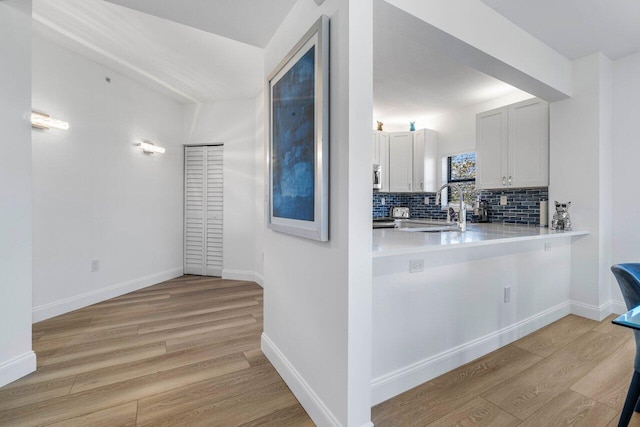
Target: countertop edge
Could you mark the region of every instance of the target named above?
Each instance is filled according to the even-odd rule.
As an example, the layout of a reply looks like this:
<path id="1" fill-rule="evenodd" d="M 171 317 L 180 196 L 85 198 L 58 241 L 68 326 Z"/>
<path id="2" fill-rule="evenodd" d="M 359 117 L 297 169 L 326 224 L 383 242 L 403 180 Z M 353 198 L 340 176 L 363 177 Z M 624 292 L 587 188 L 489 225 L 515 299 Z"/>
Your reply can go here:
<path id="1" fill-rule="evenodd" d="M 395 249 L 378 252 L 372 252 L 372 258 L 379 258 L 436 251 L 462 249 L 481 246 L 505 244 L 537 240 L 541 240 L 574 237 L 587 235 L 590 233 L 585 230 L 570 231 L 554 232 L 550 234 L 499 238 L 472 242 L 442 245 L 432 245 L 418 246 L 409 248 Z"/>

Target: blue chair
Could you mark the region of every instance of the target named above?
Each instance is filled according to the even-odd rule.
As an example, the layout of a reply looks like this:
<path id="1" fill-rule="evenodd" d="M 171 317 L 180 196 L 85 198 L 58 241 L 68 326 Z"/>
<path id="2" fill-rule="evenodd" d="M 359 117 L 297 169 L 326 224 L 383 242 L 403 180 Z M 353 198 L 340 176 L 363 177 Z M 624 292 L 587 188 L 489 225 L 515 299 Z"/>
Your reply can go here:
<path id="1" fill-rule="evenodd" d="M 617 280 L 626 304 L 628 311 L 640 305 L 640 263 L 628 263 L 626 264 L 618 264 L 611 267 L 612 272 Z M 634 329 L 634 335 L 636 343 L 636 354 L 634 364 L 634 372 L 621 415 L 618 426 L 623 427 L 627 426 L 633 414 L 634 408 L 636 412 L 640 412 L 640 331 Z"/>

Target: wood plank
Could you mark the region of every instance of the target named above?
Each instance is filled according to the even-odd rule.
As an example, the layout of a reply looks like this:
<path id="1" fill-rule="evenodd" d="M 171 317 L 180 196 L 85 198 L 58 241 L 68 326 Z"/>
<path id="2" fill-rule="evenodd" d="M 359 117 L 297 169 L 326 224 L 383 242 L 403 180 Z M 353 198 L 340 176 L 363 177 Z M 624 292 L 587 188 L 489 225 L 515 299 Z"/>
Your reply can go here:
<path id="1" fill-rule="evenodd" d="M 59 378 L 48 381 L 24 385 L 22 381 L 15 382 L 6 387 L 0 388 L 0 411 L 14 408 L 42 401 L 69 394 L 72 386 L 75 379 L 75 375 Z"/>
<path id="2" fill-rule="evenodd" d="M 138 423 L 143 425 L 153 422 L 158 422 L 174 415 L 190 411 L 218 401 L 224 400 L 277 382 L 283 382 L 272 365 L 246 369 L 223 376 L 200 382 L 145 398 L 139 401 Z"/>
<path id="3" fill-rule="evenodd" d="M 226 342 L 209 346 L 184 350 L 123 364 L 115 364 L 78 375 L 70 393 L 76 393 L 155 373 L 175 369 L 181 367 L 219 358 L 241 352 L 249 348 L 254 347 L 258 336 L 252 336 L 247 338 L 230 340 Z"/>
<path id="4" fill-rule="evenodd" d="M 249 350 L 244 352 L 245 357 L 251 366 L 258 366 L 267 364 L 271 364 L 259 347 L 255 349 Z"/>
<path id="5" fill-rule="evenodd" d="M 501 384 L 482 394 L 482 396 L 499 407 L 522 420 L 526 419 L 569 387 L 596 366 L 603 360 L 621 347 L 623 343 L 621 339 L 591 331 L 577 339 L 562 349 L 540 362 L 512 381 Z"/>
<path id="6" fill-rule="evenodd" d="M 533 414 L 519 426 L 524 427 L 535 427 L 546 426 L 550 427 L 571 426 L 582 426 L 586 427 L 599 426 L 605 426 L 612 420 L 617 418 L 617 411 L 573 391 L 569 390 L 565 390 L 548 404 Z"/>
<path id="7" fill-rule="evenodd" d="M 425 425 L 434 422 L 455 409 L 460 407 L 473 399 L 483 392 L 523 371 L 539 362 L 543 358 L 514 346 L 509 345 L 443 375 L 431 381 L 399 395 L 374 407 L 372 411 L 372 420 L 376 426 L 390 426 L 411 425 L 417 420 Z"/>
<path id="8" fill-rule="evenodd" d="M 626 340 L 625 344 L 618 350 L 599 364 L 591 371 L 571 386 L 572 390 L 606 405 L 621 412 L 624 403 L 633 372 L 633 368 L 636 349 L 635 339 L 631 338 Z"/>
<path id="9" fill-rule="evenodd" d="M 246 338 L 250 336 L 255 337 L 255 348 L 260 346 L 259 336 L 263 330 L 262 325 L 256 322 L 252 322 L 246 321 L 246 323 L 239 324 L 232 327 L 210 331 L 199 334 L 182 336 L 165 340 L 166 346 L 168 352 L 180 351 L 185 349 L 208 345 L 226 341 L 232 338 Z"/>
<path id="10" fill-rule="evenodd" d="M 611 314 L 598 324 L 593 330 L 601 333 L 613 335 L 619 338 L 625 339 L 631 339 L 633 336 L 633 330 L 629 328 L 615 325 L 610 322 L 617 317 L 619 316 L 615 314 Z"/>
<path id="11" fill-rule="evenodd" d="M 596 321 L 573 315 L 569 315 L 558 321 L 553 323 L 513 343 L 514 345 L 545 358 L 577 338 L 583 335 L 598 325 Z"/>
<path id="12" fill-rule="evenodd" d="M 261 427 L 265 426 L 280 427 L 314 427 L 315 425 L 304 410 L 300 404 L 296 404 L 287 408 L 282 409 L 249 422 L 241 424 L 238 427 Z"/>
<path id="13" fill-rule="evenodd" d="M 71 345 L 59 350 L 54 353 L 49 355 L 41 362 L 44 364 L 53 364 L 84 357 L 102 354 L 106 352 L 131 348 L 132 345 L 143 345 L 164 344 L 168 340 L 222 330 L 240 325 L 249 324 L 256 324 L 252 316 L 247 315 L 234 318 L 216 320 L 211 322 L 194 325 L 189 325 L 178 328 L 137 336 L 134 341 L 129 337 L 118 338 L 97 343 L 91 343 L 76 345 Z"/>
<path id="14" fill-rule="evenodd" d="M 49 427 L 85 427 L 89 426 L 94 427 L 136 427 L 137 403 L 135 400 L 124 404 L 97 411 L 86 415 L 65 420 L 49 425 Z"/>
<path id="15" fill-rule="evenodd" d="M 55 354 L 57 350 L 64 348 L 68 349 L 71 345 L 86 344 L 92 345 L 117 338 L 136 336 L 139 330 L 137 324 L 125 327 L 102 330 L 94 332 L 89 332 L 85 334 L 73 335 L 64 338 L 41 340 L 34 342 L 33 349 L 37 354 L 38 358 L 46 358 L 51 355 Z"/>
<path id="16" fill-rule="evenodd" d="M 245 369 L 250 366 L 242 354 L 235 354 L 220 359 L 210 360 L 167 371 L 160 372 L 83 392 L 39 402 L 0 412 L 0 425 L 5 424 L 13 427 L 30 426 L 48 424 L 85 415 L 114 406 L 140 399 L 197 382 Z"/>
<path id="17" fill-rule="evenodd" d="M 278 410 L 286 408 L 298 403 L 296 399 L 283 382 L 276 383 L 227 399 L 217 402 L 149 424 L 146 426 L 162 427 L 171 427 L 179 425 L 187 425 L 191 427 L 225 427 L 237 425 L 243 422 L 255 420 Z"/>
<path id="18" fill-rule="evenodd" d="M 55 364 L 38 367 L 37 371 L 23 378 L 18 382 L 11 384 L 10 387 L 46 382 L 110 366 L 114 364 L 125 363 L 144 359 L 155 356 L 161 355 L 166 353 L 164 342 L 159 342 L 140 346 L 131 347 L 120 350 L 107 352 L 86 357 L 75 358 Z"/>
<path id="19" fill-rule="evenodd" d="M 521 421 L 515 417 L 509 414 L 482 398 L 477 397 L 466 404 L 454 410 L 444 417 L 429 425 L 429 427 L 483 426 L 488 427 L 511 427 L 519 425 Z M 412 425 L 421 425 L 418 421 Z"/>

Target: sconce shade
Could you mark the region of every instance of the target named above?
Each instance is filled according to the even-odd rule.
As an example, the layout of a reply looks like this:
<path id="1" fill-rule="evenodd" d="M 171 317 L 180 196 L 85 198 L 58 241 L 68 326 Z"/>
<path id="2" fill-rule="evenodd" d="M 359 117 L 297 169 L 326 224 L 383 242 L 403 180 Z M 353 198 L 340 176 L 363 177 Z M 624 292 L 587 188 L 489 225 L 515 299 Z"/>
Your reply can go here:
<path id="1" fill-rule="evenodd" d="M 156 145 L 150 142 L 146 141 L 142 141 L 137 144 L 143 151 L 144 152 L 148 154 L 152 154 L 156 153 L 163 154 L 165 153 L 165 148 Z"/>
<path id="2" fill-rule="evenodd" d="M 33 128 L 42 129 L 48 129 L 53 128 L 65 130 L 69 130 L 69 123 L 61 120 L 55 119 L 44 113 L 32 111 L 31 114 L 31 124 Z"/>

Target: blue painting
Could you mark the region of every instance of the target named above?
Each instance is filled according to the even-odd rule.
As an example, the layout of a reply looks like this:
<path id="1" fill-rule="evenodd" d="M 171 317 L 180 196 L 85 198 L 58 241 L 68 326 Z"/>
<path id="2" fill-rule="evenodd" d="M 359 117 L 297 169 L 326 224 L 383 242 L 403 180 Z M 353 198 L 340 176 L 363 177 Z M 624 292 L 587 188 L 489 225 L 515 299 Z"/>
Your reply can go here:
<path id="1" fill-rule="evenodd" d="M 272 187 L 272 208 L 274 217 L 314 222 L 315 201 L 315 46 L 313 46 L 273 85 L 272 90 Z"/>

